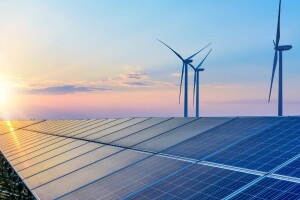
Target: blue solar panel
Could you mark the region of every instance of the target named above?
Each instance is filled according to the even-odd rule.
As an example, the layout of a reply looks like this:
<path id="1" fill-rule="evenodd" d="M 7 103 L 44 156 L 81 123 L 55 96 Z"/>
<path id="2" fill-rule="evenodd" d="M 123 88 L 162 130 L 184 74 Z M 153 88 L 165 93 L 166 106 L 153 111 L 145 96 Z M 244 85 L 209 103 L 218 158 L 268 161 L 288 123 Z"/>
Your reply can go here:
<path id="1" fill-rule="evenodd" d="M 119 199 L 128 195 L 133 192 L 145 187 L 154 182 L 159 180 L 164 177 L 172 173 L 176 173 L 183 168 L 192 164 L 190 163 L 176 160 L 158 156 L 153 156 L 149 158 L 131 166 L 125 169 L 111 175 L 103 179 L 101 179 L 76 190 L 65 195 L 62 199 Z"/>
<path id="2" fill-rule="evenodd" d="M 300 118 L 287 118 L 278 124 L 247 139 L 246 139 L 215 155 L 204 160 L 207 161 L 251 169 L 265 171 L 269 171 L 275 168 L 279 165 L 285 162 L 300 153 L 300 131 L 299 127 L 300 123 Z"/>
<path id="3" fill-rule="evenodd" d="M 270 199 L 274 200 L 281 199 L 300 199 L 300 184 L 292 182 L 281 180 L 270 178 L 265 178 L 233 197 L 232 199 L 240 200 L 241 199 Z"/>
<path id="4" fill-rule="evenodd" d="M 202 165 L 194 165 L 181 172 L 150 187 L 147 187 L 143 190 L 138 191 L 128 196 L 128 199 L 196 199 L 221 199 L 247 184 L 257 178 L 259 176 L 229 170 Z"/>
<path id="5" fill-rule="evenodd" d="M 276 174 L 284 175 L 289 176 L 300 178 L 300 158 L 298 158 L 298 159 L 294 161 L 286 166 L 277 171 Z"/>
<path id="6" fill-rule="evenodd" d="M 256 118 L 247 117 L 243 118 L 238 118 L 228 122 L 211 130 L 207 131 L 192 138 L 188 140 L 178 144 L 164 151 L 162 153 L 178 156 L 190 158 L 195 159 L 201 159 L 239 140 L 256 132 L 262 128 L 270 125 L 278 121 L 278 118 L 268 117 Z"/>

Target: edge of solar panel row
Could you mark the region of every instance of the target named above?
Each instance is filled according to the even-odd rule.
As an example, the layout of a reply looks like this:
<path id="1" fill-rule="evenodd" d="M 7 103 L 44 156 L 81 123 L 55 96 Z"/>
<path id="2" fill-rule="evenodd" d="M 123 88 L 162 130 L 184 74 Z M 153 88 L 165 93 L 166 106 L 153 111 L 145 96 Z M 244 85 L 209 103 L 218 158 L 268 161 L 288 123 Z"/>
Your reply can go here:
<path id="1" fill-rule="evenodd" d="M 280 199 L 285 198 L 300 199 L 300 117 L 206 117 L 204 118 L 125 118 L 84 120 L 0 121 L 0 140 L 2 181 L 0 185 L 1 189 L 0 196 L 28 199 L 32 198 L 41 199 L 214 199 Z M 10 183 L 17 180 L 17 184 L 27 186 L 21 190 L 15 187 L 11 187 Z"/>

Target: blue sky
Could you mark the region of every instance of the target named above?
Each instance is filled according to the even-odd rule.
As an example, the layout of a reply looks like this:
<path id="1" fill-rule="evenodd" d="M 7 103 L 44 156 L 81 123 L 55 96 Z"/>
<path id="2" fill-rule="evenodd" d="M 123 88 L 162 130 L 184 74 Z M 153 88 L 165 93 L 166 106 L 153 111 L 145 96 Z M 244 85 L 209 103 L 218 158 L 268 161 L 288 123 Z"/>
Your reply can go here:
<path id="1" fill-rule="evenodd" d="M 170 108 L 160 114 L 146 109 L 139 112 L 131 112 L 132 104 L 128 98 L 128 104 L 124 103 L 124 116 L 147 115 L 182 115 L 182 105 L 178 105 L 178 86 L 181 63 L 171 52 L 156 40 L 158 37 L 186 57 L 211 42 L 213 50 L 205 64 L 206 71 L 201 76 L 203 115 L 269 115 L 276 114 L 276 96 L 277 84 L 275 84 L 272 104 L 266 104 L 274 54 L 272 41 L 275 37 L 277 20 L 278 4 L 276 0 L 148 0 L 77 1 L 73 0 L 32 1 L 1 0 L 0 5 L 0 22 L 2 29 L 0 33 L 0 57 L 1 77 L 11 82 L 16 91 L 26 90 L 27 95 L 32 91 L 33 100 L 39 91 L 44 95 L 49 88 L 49 95 L 56 95 L 53 90 L 58 89 L 59 96 L 62 88 L 72 88 L 71 92 L 74 98 L 84 98 L 79 94 L 74 94 L 74 88 L 80 88 L 79 93 L 86 92 L 101 92 L 105 89 L 105 95 L 111 95 L 108 91 L 119 93 L 125 98 L 128 93 L 168 91 L 171 96 L 161 101 L 165 102 L 174 99 Z M 299 13 L 300 1 L 292 0 L 282 0 L 282 25 L 281 44 L 293 44 L 293 50 L 284 53 L 284 97 L 288 114 L 296 114 L 300 112 L 300 95 L 298 91 L 300 68 L 300 36 Z M 18 105 L 19 109 L 26 107 L 26 112 L 36 112 L 32 105 Z M 221 104 L 225 102 L 219 110 L 210 111 L 215 105 L 210 102 Z M 255 105 L 259 102 L 257 113 L 246 109 Z M 205 54 L 204 52 L 195 58 L 195 63 L 199 62 Z M 47 117 L 47 113 L 35 113 L 36 117 Z M 103 113 L 91 117 L 105 116 L 109 113 Z M 148 107 L 159 109 L 156 103 Z M 138 75 L 136 79 L 132 80 L 132 74 Z M 192 74 L 189 79 L 192 85 Z M 87 112 L 84 117 L 90 117 Z M 142 81 L 148 83 L 143 86 Z M 72 113 L 65 116 L 72 117 Z M 236 103 L 242 106 L 235 107 Z M 88 89 L 98 87 L 94 90 Z"/>

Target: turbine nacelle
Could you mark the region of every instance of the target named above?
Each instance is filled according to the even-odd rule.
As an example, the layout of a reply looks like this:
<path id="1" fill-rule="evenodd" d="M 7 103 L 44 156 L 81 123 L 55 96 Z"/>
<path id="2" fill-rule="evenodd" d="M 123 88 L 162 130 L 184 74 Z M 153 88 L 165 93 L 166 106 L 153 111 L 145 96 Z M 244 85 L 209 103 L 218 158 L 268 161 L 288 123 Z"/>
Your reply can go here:
<path id="1" fill-rule="evenodd" d="M 280 46 L 274 47 L 275 50 L 280 51 L 286 51 L 292 49 L 292 46 L 290 45 L 284 45 Z"/>
<path id="2" fill-rule="evenodd" d="M 197 71 L 204 71 L 206 69 L 202 68 L 198 68 L 200 69 L 197 69 Z"/>

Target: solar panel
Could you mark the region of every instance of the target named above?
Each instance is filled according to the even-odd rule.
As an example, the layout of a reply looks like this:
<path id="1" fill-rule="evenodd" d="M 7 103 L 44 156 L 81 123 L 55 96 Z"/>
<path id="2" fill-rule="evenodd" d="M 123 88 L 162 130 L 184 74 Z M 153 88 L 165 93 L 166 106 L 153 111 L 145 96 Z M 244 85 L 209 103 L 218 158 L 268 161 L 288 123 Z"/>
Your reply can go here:
<path id="1" fill-rule="evenodd" d="M 144 188 L 129 195 L 124 199 L 153 199 L 151 200 L 160 199 L 221 199 L 244 186 L 259 177 L 255 175 L 239 172 L 208 166 L 196 164 L 182 171 L 152 185 Z"/>
<path id="2" fill-rule="evenodd" d="M 300 117 L 216 117 L 212 118 L 136 118 L 85 120 L 16 121 L 10 121 L 10 132 L 1 134 L 9 128 L 6 121 L 0 121 L 0 189 L 0 198 L 7 194 L 1 194 L 3 184 L 13 183 L 17 180 L 22 180 L 36 198 L 41 199 L 171 199 L 293 199 L 300 199 Z M 5 179 L 1 179 L 6 169 Z"/>
<path id="3" fill-rule="evenodd" d="M 159 152 L 179 143 L 213 128 L 222 124 L 232 119 L 233 118 L 200 118 L 200 119 L 193 121 L 182 126 L 177 127 L 177 128 L 163 134 L 150 138 L 143 142 L 132 147 L 139 149 L 155 152 Z"/>
<path id="4" fill-rule="evenodd" d="M 117 142 L 113 142 L 113 144 L 117 144 L 121 146 L 128 147 L 130 147 L 152 138 L 169 131 L 185 124 L 193 121 L 197 119 L 195 118 L 173 118 L 171 119 L 166 121 L 162 123 L 152 126 L 151 127 L 144 130 L 137 132 L 139 133 L 129 135 L 129 136 L 119 140 Z"/>
<path id="5" fill-rule="evenodd" d="M 237 142 L 243 138 L 257 132 L 258 131 L 275 123 L 278 122 L 278 118 L 268 117 L 257 118 L 249 117 L 243 117 L 234 119 L 222 125 L 191 138 L 170 148 L 163 151 L 163 153 L 178 156 L 200 160 L 228 146 L 235 142 Z"/>
<path id="6" fill-rule="evenodd" d="M 173 173 L 176 173 L 188 166 L 192 164 L 190 163 L 176 160 L 158 156 L 152 156 L 135 164 L 123 170 L 117 172 L 107 177 L 96 181 L 70 192 L 62 197 L 62 199 L 119 199 L 126 196 L 151 184 Z"/>
<path id="7" fill-rule="evenodd" d="M 239 193 L 231 199 L 283 199 L 300 199 L 300 183 L 291 182 L 287 181 L 270 178 L 265 178 L 260 181 L 254 184 L 247 189 Z"/>
<path id="8" fill-rule="evenodd" d="M 130 135 L 138 133 L 140 131 L 147 129 L 151 127 L 159 124 L 171 119 L 172 118 L 150 118 L 146 120 L 128 127 L 112 133 L 112 134 L 107 135 L 100 138 L 97 140 L 106 143 L 110 143 L 119 139 L 124 138 Z"/>
<path id="9" fill-rule="evenodd" d="M 299 158 L 289 164 L 280 169 L 281 170 L 276 171 L 276 174 L 284 175 L 294 177 L 300 178 L 300 160 Z"/>
<path id="10" fill-rule="evenodd" d="M 256 134 L 248 138 L 213 156 L 206 159 L 205 160 L 212 162 L 251 169 L 263 171 L 269 171 L 300 153 L 300 130 L 298 125 L 300 124 L 300 118 L 287 118 L 281 122 L 266 130 Z"/>
<path id="11" fill-rule="evenodd" d="M 116 124 L 100 131 L 94 132 L 94 133 L 89 135 L 85 134 L 76 135 L 76 138 L 83 138 L 88 140 L 97 141 L 98 141 L 99 138 L 109 135 L 115 132 L 131 126 L 137 124 L 146 120 L 148 119 L 146 118 L 132 118 L 134 119 L 118 121 L 118 124 Z"/>
<path id="12" fill-rule="evenodd" d="M 53 199 L 58 197 L 70 191 L 74 190 L 98 179 L 103 178 L 112 174 L 115 172 L 125 168 L 139 161 L 148 157 L 149 155 L 128 150 L 124 150 L 124 151 L 109 157 L 105 159 L 85 167 L 52 181 L 42 186 L 32 189 L 33 193 L 35 193 L 39 198 L 44 199 Z M 65 184 L 67 183 L 73 183 L 71 184 Z"/>
<path id="13" fill-rule="evenodd" d="M 33 176 L 44 171 L 48 169 L 50 169 L 61 164 L 69 161 L 87 153 L 103 146 L 95 143 L 85 143 L 85 144 L 72 149 L 68 151 L 69 150 L 63 151 L 63 149 L 60 153 L 53 157 L 51 157 L 47 159 L 43 157 L 39 157 L 38 163 L 28 167 L 23 165 L 21 171 L 20 169 L 19 173 L 21 177 L 26 178 Z"/>

